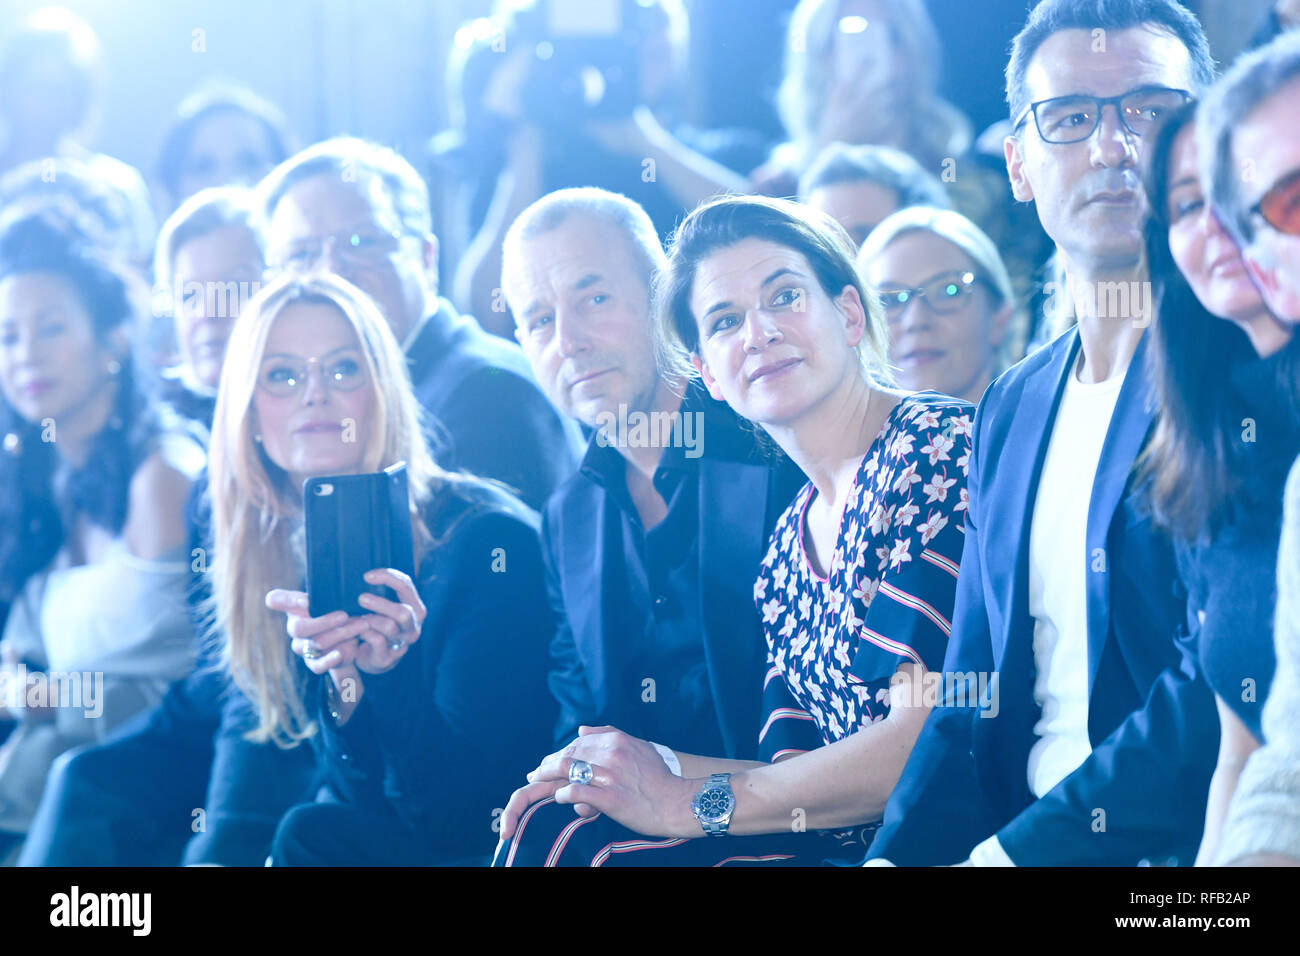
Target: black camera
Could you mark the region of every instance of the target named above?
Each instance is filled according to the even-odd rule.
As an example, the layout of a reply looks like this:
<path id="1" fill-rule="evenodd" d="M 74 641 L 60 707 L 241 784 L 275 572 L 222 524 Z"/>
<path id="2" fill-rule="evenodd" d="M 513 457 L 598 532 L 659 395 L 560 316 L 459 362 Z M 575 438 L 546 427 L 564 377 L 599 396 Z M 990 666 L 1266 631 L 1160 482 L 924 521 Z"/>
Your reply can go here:
<path id="1" fill-rule="evenodd" d="M 532 57 L 523 95 L 524 107 L 532 118 L 546 125 L 567 126 L 593 121 L 619 120 L 629 117 L 640 102 L 640 17 L 646 13 L 645 7 L 634 0 L 538 0 L 526 24 L 522 22 L 517 42 L 533 44 Z"/>

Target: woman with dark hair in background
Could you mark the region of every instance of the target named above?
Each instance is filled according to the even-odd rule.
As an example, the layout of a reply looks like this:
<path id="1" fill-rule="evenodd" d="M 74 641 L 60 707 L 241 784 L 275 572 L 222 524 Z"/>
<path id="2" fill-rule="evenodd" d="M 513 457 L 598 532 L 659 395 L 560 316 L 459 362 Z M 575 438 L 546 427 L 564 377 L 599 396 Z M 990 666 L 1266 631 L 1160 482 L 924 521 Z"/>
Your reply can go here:
<path id="1" fill-rule="evenodd" d="M 1188 625 L 1197 636 L 1200 664 L 1218 702 L 1221 728 L 1219 757 L 1210 792 L 1204 834 L 1197 863 L 1213 863 L 1223 820 L 1244 763 L 1261 742 L 1261 715 L 1274 672 L 1273 614 L 1276 597 L 1276 567 L 1286 474 L 1300 449 L 1300 346 L 1290 328 L 1270 315 L 1245 269 L 1238 247 L 1220 225 L 1205 198 L 1198 175 L 1194 104 L 1172 115 L 1154 143 L 1146 190 L 1152 208 L 1146 244 L 1161 320 L 1154 326 L 1154 360 L 1159 418 L 1144 466 L 1156 518 L 1174 535 L 1181 576 L 1188 590 Z"/>
<path id="2" fill-rule="evenodd" d="M 39 217 L 14 223 L 0 238 L 0 379 L 3 446 L 0 458 L 0 600 L 11 605 L 0 645 L 0 663 L 5 675 L 0 722 L 18 722 L 0 750 L 0 855 L 21 839 L 37 806 L 51 762 L 69 748 L 102 738 L 130 716 L 160 699 L 169 682 L 185 673 L 194 655 L 184 596 L 190 564 L 183 517 L 185 501 L 203 456 L 193 441 L 163 430 L 135 388 L 127 337 L 131 314 L 124 283 L 76 238 Z"/>
<path id="3" fill-rule="evenodd" d="M 205 474 L 195 484 L 186 511 L 191 577 L 189 605 L 198 658 L 188 677 L 173 684 L 161 702 L 95 746 L 79 748 L 56 762 L 23 849 L 20 866 L 104 866 L 189 864 L 259 865 L 266 859 L 278 819 L 294 804 L 310 796 L 315 767 L 310 754 L 243 739 L 254 720 L 247 701 L 229 687 L 222 675 L 219 641 L 209 638 L 210 589 L 206 567 L 211 547 Z M 249 192 L 243 188 L 227 187 L 203 190 L 186 200 L 162 227 L 155 255 L 154 325 L 174 326 L 177 361 L 162 382 L 161 402 L 184 418 L 188 429 L 206 448 L 229 332 L 245 300 L 259 291 L 262 256 L 249 223 Z M 203 807 L 202 826 L 195 828 L 197 807 Z"/>
<path id="4" fill-rule="evenodd" d="M 165 135 L 158 159 L 157 174 L 165 203 L 164 213 L 170 214 L 186 199 L 202 189 L 223 186 L 253 186 L 292 152 L 286 120 L 276 107 L 250 90 L 239 86 L 222 84 L 203 88 L 189 95 L 178 107 L 176 117 Z"/>
<path id="5" fill-rule="evenodd" d="M 544 759 L 505 807 L 497 862 L 507 865 L 714 865 L 732 862 L 861 862 L 934 698 L 933 680 L 944 661 L 962 545 L 973 406 L 932 392 L 906 393 L 892 388 L 885 353 L 889 339 L 879 305 L 858 276 L 850 237 L 834 220 L 789 201 L 731 196 L 701 206 L 682 222 L 657 288 L 659 333 L 665 359 L 688 376 L 693 365 L 713 397 L 764 429 L 811 479 L 778 520 L 753 591 L 769 646 L 758 762 L 667 751 L 610 727 L 583 727 L 576 742 Z M 730 834 L 724 841 L 692 839 Z"/>

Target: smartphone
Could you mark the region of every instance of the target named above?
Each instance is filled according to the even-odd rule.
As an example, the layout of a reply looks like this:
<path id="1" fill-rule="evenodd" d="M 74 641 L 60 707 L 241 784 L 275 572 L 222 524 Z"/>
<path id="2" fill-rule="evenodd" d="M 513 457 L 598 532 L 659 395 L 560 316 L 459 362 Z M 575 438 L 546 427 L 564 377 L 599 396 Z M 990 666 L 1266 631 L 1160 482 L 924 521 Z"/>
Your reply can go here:
<path id="1" fill-rule="evenodd" d="M 357 602 L 360 594 L 368 592 L 393 600 L 398 596 L 387 586 L 367 584 L 364 573 L 377 568 L 394 568 L 414 578 L 414 549 L 405 461 L 397 463 L 382 472 L 311 478 L 304 483 L 303 490 L 307 559 L 307 583 L 310 616 L 317 617 L 342 609 L 353 617 L 371 613 Z"/>

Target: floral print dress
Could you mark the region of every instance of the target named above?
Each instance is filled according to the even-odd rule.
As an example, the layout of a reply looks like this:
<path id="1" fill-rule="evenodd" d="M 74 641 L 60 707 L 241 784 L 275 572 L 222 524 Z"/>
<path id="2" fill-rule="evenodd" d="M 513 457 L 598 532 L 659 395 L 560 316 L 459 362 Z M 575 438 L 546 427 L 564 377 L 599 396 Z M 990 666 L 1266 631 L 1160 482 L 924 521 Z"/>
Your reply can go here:
<path id="1" fill-rule="evenodd" d="M 908 395 L 893 409 L 863 459 L 840 521 L 838 537 L 825 578 L 814 570 L 805 552 L 803 531 L 807 509 L 816 492 L 811 482 L 802 489 L 778 521 L 755 586 L 754 596 L 762 618 L 768 648 L 759 759 L 771 761 L 837 741 L 888 714 L 890 680 L 901 663 L 914 662 L 933 672 L 941 669 L 949 636 L 968 500 L 966 488 L 974 410 L 970 404 L 928 391 Z"/>

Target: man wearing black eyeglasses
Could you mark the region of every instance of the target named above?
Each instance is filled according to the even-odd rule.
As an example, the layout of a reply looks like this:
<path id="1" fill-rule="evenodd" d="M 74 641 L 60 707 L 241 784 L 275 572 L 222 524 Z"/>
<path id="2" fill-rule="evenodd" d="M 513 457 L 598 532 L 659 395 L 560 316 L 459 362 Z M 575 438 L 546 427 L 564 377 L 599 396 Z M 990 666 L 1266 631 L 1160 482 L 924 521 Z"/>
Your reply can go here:
<path id="1" fill-rule="evenodd" d="M 1065 294 L 1079 324 L 993 382 L 978 409 L 969 479 L 969 512 L 945 676 L 977 675 L 997 688 L 996 705 L 985 710 L 955 693 L 933 710 L 890 801 L 871 856 L 900 865 L 1134 865 L 1143 859 L 1192 861 L 1200 835 L 1219 732 L 1211 693 L 1194 672 L 1192 649 L 1177 637 L 1183 612 L 1170 543 L 1147 519 L 1131 476 L 1152 424 L 1143 334 L 1150 321 L 1142 238 L 1146 207 L 1137 168 L 1164 115 L 1211 81 L 1214 68 L 1197 20 L 1173 0 L 1041 0 L 1015 42 L 1006 78 L 1014 132 L 1006 141 L 1007 164 L 1016 199 L 1033 202 L 1067 275 Z"/>

